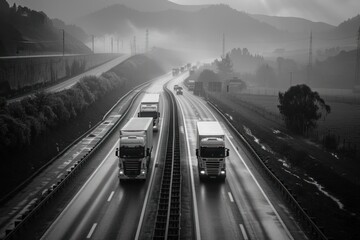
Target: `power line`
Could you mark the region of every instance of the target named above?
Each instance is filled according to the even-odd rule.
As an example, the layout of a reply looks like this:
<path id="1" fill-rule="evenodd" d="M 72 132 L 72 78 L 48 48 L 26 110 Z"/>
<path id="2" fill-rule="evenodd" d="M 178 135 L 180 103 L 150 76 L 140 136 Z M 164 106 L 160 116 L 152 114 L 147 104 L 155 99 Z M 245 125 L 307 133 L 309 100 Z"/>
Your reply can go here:
<path id="1" fill-rule="evenodd" d="M 312 68 L 312 30 L 310 33 L 310 37 L 309 52 L 309 60 L 308 67 L 307 80 L 307 84 L 310 85 L 310 80 Z"/>
<path id="2" fill-rule="evenodd" d="M 355 82 L 354 86 L 360 86 L 360 26 L 358 31 L 357 46 L 357 54 L 356 59 L 355 76 Z"/>
<path id="3" fill-rule="evenodd" d="M 149 31 L 150 30 L 146 29 L 146 39 L 145 48 L 145 52 L 148 52 L 149 48 Z"/>

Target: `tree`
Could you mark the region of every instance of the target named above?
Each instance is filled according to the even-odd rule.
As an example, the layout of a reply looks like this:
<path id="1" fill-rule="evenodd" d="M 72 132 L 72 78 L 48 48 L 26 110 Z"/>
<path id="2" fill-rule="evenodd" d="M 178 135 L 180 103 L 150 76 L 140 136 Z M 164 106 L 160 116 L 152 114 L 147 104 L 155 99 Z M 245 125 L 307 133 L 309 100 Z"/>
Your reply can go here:
<path id="1" fill-rule="evenodd" d="M 320 110 L 325 110 L 326 114 L 330 113 L 331 109 L 329 105 L 325 104 L 324 100 L 321 98 L 317 92 L 313 92 L 307 85 L 303 84 L 290 87 L 285 93 L 279 92 L 279 103 L 278 107 L 285 121 L 286 126 L 291 130 L 297 133 L 302 134 L 308 131 L 317 127 L 316 121 L 322 117 L 322 111 Z"/>
<path id="2" fill-rule="evenodd" d="M 272 67 L 267 64 L 266 64 L 259 66 L 257 70 L 256 71 L 256 78 L 260 86 L 269 87 L 274 87 L 274 86 L 276 83 L 276 78 L 275 73 Z"/>
<path id="3" fill-rule="evenodd" d="M 207 82 L 205 83 L 212 82 L 218 82 L 219 80 L 219 78 L 217 74 L 211 70 L 207 69 L 206 69 L 202 71 L 198 78 L 198 81 L 201 82 Z"/>
<path id="4" fill-rule="evenodd" d="M 220 75 L 222 79 L 229 79 L 233 73 L 233 66 L 232 61 L 229 55 L 230 54 L 226 54 L 226 57 L 222 58 L 221 61 L 216 60 L 215 62 L 218 69 L 219 75 Z"/>

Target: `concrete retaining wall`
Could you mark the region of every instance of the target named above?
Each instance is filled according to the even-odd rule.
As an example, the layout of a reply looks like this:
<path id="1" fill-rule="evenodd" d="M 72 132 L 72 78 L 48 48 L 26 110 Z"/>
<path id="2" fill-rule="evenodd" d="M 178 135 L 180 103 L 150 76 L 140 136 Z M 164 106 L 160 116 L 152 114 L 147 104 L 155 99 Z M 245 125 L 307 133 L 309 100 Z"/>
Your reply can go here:
<path id="1" fill-rule="evenodd" d="M 6 96 L 15 92 L 26 89 L 49 85 L 57 81 L 77 75 L 89 69 L 113 59 L 119 55 L 117 54 L 90 54 L 88 55 L 58 56 L 38 57 L 10 58 L 6 58 L 0 59 L 0 96 Z"/>

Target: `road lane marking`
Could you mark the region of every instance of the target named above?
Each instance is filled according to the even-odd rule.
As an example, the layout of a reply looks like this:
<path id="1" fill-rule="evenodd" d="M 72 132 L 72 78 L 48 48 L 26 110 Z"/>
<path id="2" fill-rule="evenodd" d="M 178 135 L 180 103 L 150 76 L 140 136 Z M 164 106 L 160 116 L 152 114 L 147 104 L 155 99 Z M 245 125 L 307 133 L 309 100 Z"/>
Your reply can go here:
<path id="1" fill-rule="evenodd" d="M 144 221 L 144 219 L 146 207 L 150 193 L 150 190 L 152 187 L 154 176 L 156 174 L 154 174 L 157 163 L 160 144 L 163 131 L 163 122 L 164 118 L 160 118 L 161 120 L 161 122 L 159 122 L 160 126 L 160 131 L 159 136 L 158 143 L 153 161 L 153 165 L 152 170 L 150 177 L 149 184 L 145 197 L 144 202 L 141 213 L 139 222 L 136 233 L 135 238 L 135 240 L 137 240 L 139 239 L 143 221 Z M 165 106 L 164 108 L 163 106 L 161 115 L 164 116 L 164 112 Z M 163 95 L 161 94 L 162 99 L 163 99 Z"/>
<path id="2" fill-rule="evenodd" d="M 243 158 L 242 157 L 234 143 L 231 140 L 228 136 L 228 134 L 225 135 L 225 136 L 233 148 L 234 148 L 235 152 L 243 163 L 245 167 L 254 181 L 257 186 L 264 197 L 270 206 L 270 207 L 274 212 L 278 219 L 281 225 L 283 226 L 284 230 L 290 239 L 293 240 L 294 238 L 291 234 L 289 230 L 283 221 L 279 214 L 276 210 L 274 206 L 262 188 L 250 169 Z M 202 105 L 203 105 L 214 118 L 215 120 L 219 122 L 215 115 L 202 101 L 197 101 Z"/>
<path id="3" fill-rule="evenodd" d="M 244 240 L 248 240 L 248 237 L 245 229 L 243 225 L 244 224 L 239 224 L 241 230 Z"/>
<path id="4" fill-rule="evenodd" d="M 91 229 L 90 230 L 90 231 L 87 236 L 87 239 L 90 239 L 92 235 L 95 230 L 96 226 L 97 228 L 97 223 L 94 223 Z"/>
<path id="5" fill-rule="evenodd" d="M 232 196 L 231 192 L 228 192 L 229 197 L 231 202 L 234 202 L 233 196 Z"/>
<path id="6" fill-rule="evenodd" d="M 195 188 L 193 171 L 192 167 L 191 156 L 189 138 L 187 137 L 188 135 L 188 133 L 186 125 L 186 119 L 185 117 L 183 108 L 180 102 L 176 97 L 176 100 L 181 111 L 180 111 L 182 115 L 185 133 L 184 133 L 186 141 L 186 144 L 188 152 L 188 158 L 190 173 L 191 184 L 193 200 L 193 205 L 192 203 L 194 210 L 195 226 L 196 238 L 197 240 L 201 240 L 201 236 L 199 223 L 199 219 L 198 212 L 196 195 Z"/>
<path id="7" fill-rule="evenodd" d="M 107 200 L 109 202 L 110 202 L 114 194 L 114 192 L 113 190 Z"/>

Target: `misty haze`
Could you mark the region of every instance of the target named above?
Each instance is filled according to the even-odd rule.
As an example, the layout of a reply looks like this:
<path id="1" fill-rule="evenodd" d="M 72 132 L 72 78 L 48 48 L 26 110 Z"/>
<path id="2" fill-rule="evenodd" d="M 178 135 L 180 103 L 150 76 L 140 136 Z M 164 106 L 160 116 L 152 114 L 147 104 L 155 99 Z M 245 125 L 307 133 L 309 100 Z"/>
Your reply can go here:
<path id="1" fill-rule="evenodd" d="M 360 2 L 356 0 L 339 1 L 231 0 L 46 0 L 0 0 L 0 239 L 289 239 L 360 239 L 360 177 Z"/>

